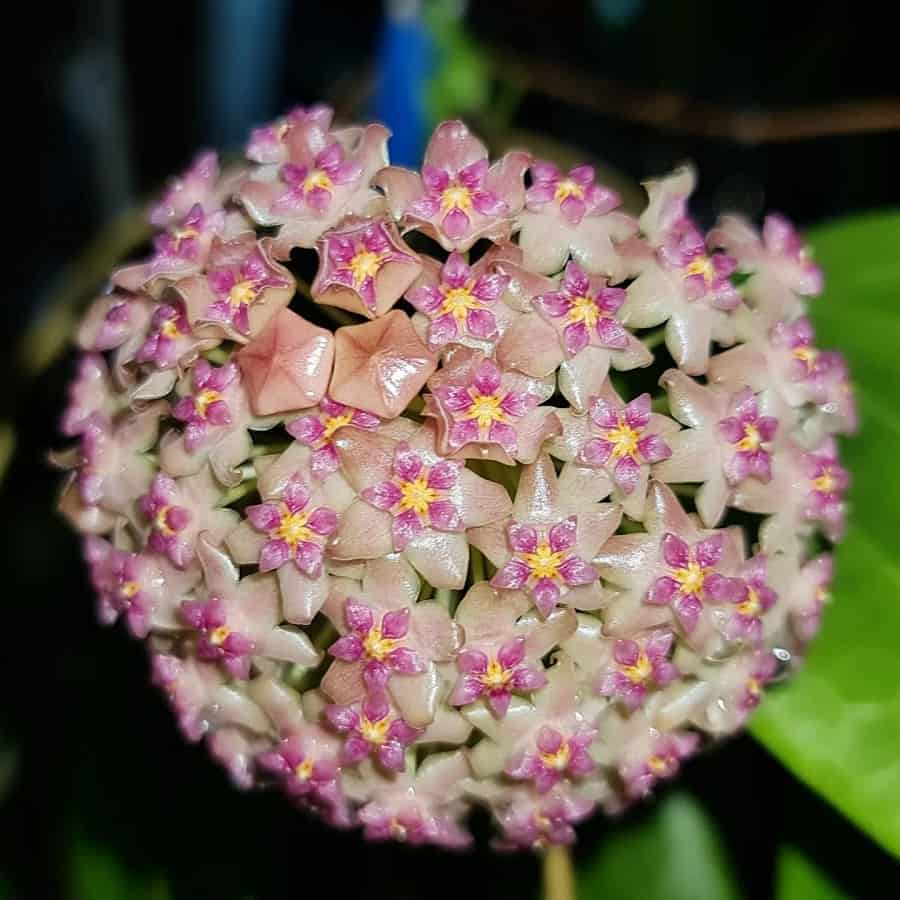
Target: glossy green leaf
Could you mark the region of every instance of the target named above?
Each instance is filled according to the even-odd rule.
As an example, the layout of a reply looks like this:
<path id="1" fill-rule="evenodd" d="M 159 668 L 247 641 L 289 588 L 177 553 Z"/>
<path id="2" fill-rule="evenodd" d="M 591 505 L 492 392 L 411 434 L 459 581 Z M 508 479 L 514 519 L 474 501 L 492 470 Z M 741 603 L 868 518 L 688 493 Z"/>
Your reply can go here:
<path id="1" fill-rule="evenodd" d="M 831 606 L 802 671 L 790 683 L 773 692 L 754 717 L 750 730 L 790 769 L 891 852 L 900 856 L 900 561 L 900 405 L 897 388 L 900 381 L 900 212 L 853 218 L 817 229 L 809 236 L 828 279 L 827 293 L 811 304 L 820 345 L 841 349 L 849 359 L 863 423 L 860 434 L 844 443 L 844 459 L 853 476 L 851 522 L 846 540 L 837 553 L 838 571 Z"/>
<path id="2" fill-rule="evenodd" d="M 841 889 L 811 860 L 801 851 L 795 847 L 788 845 L 780 849 L 777 863 L 776 882 L 776 900 L 848 900 L 849 896 Z"/>
<path id="3" fill-rule="evenodd" d="M 687 791 L 668 793 L 645 817 L 618 825 L 608 833 L 598 852 L 577 869 L 579 897 L 585 900 L 596 898 L 614 898 L 618 900 L 646 900 L 651 897 L 673 900 L 729 900 L 740 896 L 730 866 L 718 837 L 715 825 L 699 804 Z"/>

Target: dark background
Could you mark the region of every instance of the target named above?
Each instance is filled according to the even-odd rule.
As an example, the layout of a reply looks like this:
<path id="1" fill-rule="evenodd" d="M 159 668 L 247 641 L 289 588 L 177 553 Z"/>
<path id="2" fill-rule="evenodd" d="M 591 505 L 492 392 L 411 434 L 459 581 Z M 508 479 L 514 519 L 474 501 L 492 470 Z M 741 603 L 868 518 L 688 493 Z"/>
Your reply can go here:
<path id="1" fill-rule="evenodd" d="M 428 104 L 412 89 L 422 80 L 421 47 L 405 52 L 380 3 L 291 3 L 286 0 L 132 3 L 90 0 L 31 9 L 6 35 L 8 77 L 6 188 L 15 232 L 4 238 L 7 272 L 0 322 L 7 340 L 0 418 L 15 429 L 16 452 L 0 486 L 5 582 L 0 652 L 0 897 L 120 897 L 111 869 L 120 865 L 157 898 L 267 898 L 299 896 L 319 883 L 334 897 L 385 897 L 535 896 L 539 872 L 531 856 L 499 857 L 484 847 L 464 856 L 367 845 L 356 835 L 328 832 L 293 812 L 280 796 L 240 795 L 198 748 L 183 745 L 160 696 L 148 685 L 145 655 L 123 632 L 97 627 L 75 539 L 51 512 L 56 479 L 43 460 L 52 443 L 72 354 L 49 354 L 45 366 L 19 341 L 58 304 L 79 304 L 103 284 L 91 271 L 120 237 L 116 217 L 140 204 L 201 145 L 237 148 L 246 129 L 297 103 L 329 99 L 344 116 L 382 115 L 413 147 L 430 126 Z M 462 73 L 479 84 L 457 88 L 445 71 L 442 113 L 450 105 L 497 145 L 533 131 L 577 147 L 630 183 L 692 158 L 703 176 L 694 209 L 708 223 L 722 207 L 785 209 L 800 225 L 900 202 L 900 120 L 895 32 L 882 5 L 839 2 L 555 2 L 440 4 L 440 13 L 460 12 L 452 30 L 463 46 Z M 753 740 L 742 736 L 689 765 L 686 780 L 717 822 L 747 897 L 771 897 L 776 846 L 785 838 L 812 852 L 850 896 L 872 896 L 897 879 L 890 859 L 788 775 Z M 582 829 L 577 854 L 588 855 L 609 826 L 596 819 Z M 448 61 L 425 50 L 429 78 Z M 408 104 L 425 109 L 421 122 L 405 116 Z"/>

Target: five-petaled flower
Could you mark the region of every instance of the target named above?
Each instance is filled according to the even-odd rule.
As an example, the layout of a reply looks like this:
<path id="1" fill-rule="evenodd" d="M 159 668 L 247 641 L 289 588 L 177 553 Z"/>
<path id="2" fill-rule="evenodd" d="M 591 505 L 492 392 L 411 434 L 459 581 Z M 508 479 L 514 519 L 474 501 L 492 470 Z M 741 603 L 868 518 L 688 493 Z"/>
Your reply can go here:
<path id="1" fill-rule="evenodd" d="M 448 497 L 448 492 L 457 482 L 460 464 L 446 459 L 429 466 L 425 463 L 421 455 L 403 441 L 395 449 L 391 479 L 363 489 L 360 496 L 374 507 L 390 513 L 393 542 L 395 550 L 403 550 L 412 538 L 426 528 L 455 532 L 464 528 L 458 507 Z"/>
<path id="2" fill-rule="evenodd" d="M 577 461 L 584 465 L 607 469 L 618 488 L 626 495 L 633 493 L 639 481 L 641 468 L 668 458 L 672 454 L 669 445 L 651 425 L 651 396 L 645 393 L 626 404 L 620 405 L 598 396 L 592 399 L 589 413 L 596 435 L 585 442 L 578 455 Z"/>
<path id="3" fill-rule="evenodd" d="M 580 778 L 594 770 L 595 764 L 587 749 L 592 743 L 596 735 L 596 730 L 586 728 L 580 729 L 567 736 L 558 729 L 544 724 L 537 732 L 534 749 L 516 752 L 508 761 L 504 770 L 510 777 L 522 780 L 532 780 L 538 793 L 546 793 L 565 777 Z"/>
<path id="4" fill-rule="evenodd" d="M 403 643 L 409 631 L 410 617 L 410 607 L 385 612 L 377 623 L 371 607 L 349 597 L 345 602 L 344 617 L 348 631 L 328 648 L 329 655 L 347 662 L 365 661 L 363 676 L 368 683 L 385 683 L 390 673 L 409 675 L 424 671 L 425 667 L 417 652 Z"/>
<path id="5" fill-rule="evenodd" d="M 806 494 L 804 508 L 804 515 L 808 521 L 820 523 L 830 540 L 835 541 L 842 537 L 845 527 L 846 507 L 844 496 L 849 485 L 849 472 L 840 464 L 837 442 L 832 438 L 828 438 L 817 448 L 801 456 L 801 465 L 806 481 Z"/>
<path id="6" fill-rule="evenodd" d="M 232 421 L 232 413 L 222 393 L 239 380 L 239 371 L 236 363 L 230 362 L 220 367 L 215 367 L 202 358 L 195 365 L 193 371 L 193 393 L 183 397 L 177 402 L 172 411 L 173 417 L 185 423 L 184 434 L 184 443 L 187 451 L 191 452 L 199 447 L 213 428 L 230 425 Z"/>
<path id="7" fill-rule="evenodd" d="M 659 629 L 644 639 L 619 639 L 615 641 L 611 661 L 597 683 L 597 692 L 601 695 L 620 699 L 630 711 L 644 705 L 650 685 L 665 686 L 678 677 L 679 672 L 669 658 L 674 639 L 673 632 Z"/>
<path id="8" fill-rule="evenodd" d="M 191 519 L 191 510 L 176 504 L 178 491 L 175 480 L 162 472 L 155 476 L 149 492 L 140 498 L 141 509 L 150 524 L 151 530 L 147 545 L 153 550 L 166 556 L 178 567 L 182 568 L 192 561 L 194 556 L 192 544 L 184 539 L 182 533 Z"/>
<path id="9" fill-rule="evenodd" d="M 481 650 L 465 649 L 457 656 L 457 665 L 460 675 L 447 701 L 454 706 L 462 706 L 484 697 L 493 714 L 499 719 L 506 715 L 513 692 L 526 693 L 542 688 L 546 683 L 546 677 L 541 669 L 525 663 L 526 643 L 525 638 L 520 636 L 502 644 L 496 654 L 491 656 Z"/>
<path id="10" fill-rule="evenodd" d="M 205 601 L 186 601 L 181 605 L 182 616 L 186 624 L 198 631 L 197 644 L 197 657 L 203 661 L 220 664 L 222 668 L 235 678 L 244 679 L 249 678 L 252 655 L 256 649 L 254 641 L 238 631 L 232 630 L 228 625 L 225 604 L 217 597 L 212 597 Z"/>
<path id="11" fill-rule="evenodd" d="M 315 753 L 314 742 L 302 735 L 289 735 L 274 747 L 257 755 L 256 764 L 267 773 L 277 778 L 288 795 L 295 797 L 306 797 L 310 795 L 314 798 L 328 802 L 336 798 L 339 791 L 337 780 L 339 776 L 339 766 L 336 759 L 328 755 Z"/>
<path id="12" fill-rule="evenodd" d="M 429 348 L 434 350 L 467 336 L 479 340 L 490 340 L 496 336 L 499 327 L 494 310 L 509 281 L 509 277 L 499 272 L 485 271 L 476 277 L 460 252 L 453 251 L 440 269 L 440 279 L 435 283 L 427 283 L 414 286 L 407 294 L 407 298 L 417 310 L 428 318 L 427 339 Z"/>
<path id="13" fill-rule="evenodd" d="M 683 761 L 695 753 L 700 743 L 700 736 L 694 732 L 676 731 L 661 735 L 654 740 L 649 753 L 635 762 L 624 763 L 620 769 L 627 794 L 634 799 L 639 799 L 647 796 L 658 781 L 673 778 L 679 771 Z"/>
<path id="14" fill-rule="evenodd" d="M 539 611 L 546 617 L 552 611 L 562 596 L 569 588 L 593 583 L 598 577 L 595 569 L 575 552 L 578 524 L 577 516 L 573 515 L 546 528 L 539 529 L 531 525 L 513 521 L 507 527 L 508 542 L 513 555 L 497 572 L 490 581 L 495 587 L 515 590 L 526 589 L 530 592 Z"/>
<path id="15" fill-rule="evenodd" d="M 286 162 L 280 167 L 279 176 L 288 189 L 272 203 L 272 211 L 276 213 L 290 213 L 304 206 L 317 213 L 323 213 L 328 207 L 332 199 L 334 186 L 352 184 L 360 179 L 363 169 L 359 162 L 346 159 L 344 148 L 337 141 L 330 143 L 317 153 L 311 164 Z"/>
<path id="16" fill-rule="evenodd" d="M 754 645 L 761 641 L 763 634 L 762 616 L 776 604 L 779 595 L 770 587 L 768 579 L 768 559 L 763 553 L 745 561 L 737 576 L 743 580 L 743 591 L 732 599 L 733 611 L 724 617 L 723 632 L 726 638 Z"/>
<path id="17" fill-rule="evenodd" d="M 246 511 L 247 517 L 255 529 L 268 535 L 268 539 L 261 548 L 259 558 L 259 571 L 266 572 L 279 568 L 291 559 L 299 570 L 311 578 L 316 578 L 321 574 L 325 541 L 336 529 L 338 520 L 337 512 L 326 506 L 320 506 L 310 509 L 310 489 L 299 474 L 295 474 L 285 486 L 280 499 L 267 501 L 261 504 L 249 506 Z"/>
<path id="18" fill-rule="evenodd" d="M 333 444 L 334 435 L 342 428 L 349 426 L 372 430 L 380 424 L 379 418 L 372 414 L 337 402 L 326 396 L 320 402 L 317 409 L 287 423 L 286 428 L 289 434 L 302 444 L 312 448 L 310 467 L 313 478 L 320 480 L 337 471 L 340 466 L 338 456 Z"/>
<path id="19" fill-rule="evenodd" d="M 654 605 L 669 605 L 685 631 L 693 631 L 706 602 L 734 602 L 745 594 L 743 582 L 736 578 L 727 576 L 715 570 L 723 557 L 725 540 L 721 531 L 703 539 L 692 546 L 675 534 L 668 532 L 662 538 L 662 554 L 669 571 L 655 580 L 645 597 L 645 602 Z"/>
<path id="20" fill-rule="evenodd" d="M 734 452 L 724 465 L 726 477 L 731 485 L 738 484 L 748 477 L 754 477 L 766 483 L 771 479 L 771 453 L 770 446 L 778 427 L 778 419 L 772 416 L 760 415 L 757 398 L 750 388 L 746 388 L 731 399 L 731 415 L 717 423 L 722 438 L 733 446 Z"/>
<path id="21" fill-rule="evenodd" d="M 405 749 L 421 735 L 420 730 L 411 726 L 403 719 L 392 714 L 390 705 L 383 692 L 376 691 L 364 700 L 347 706 L 331 705 L 325 708 L 325 718 L 336 731 L 347 734 L 341 752 L 341 762 L 345 765 L 354 765 L 372 754 L 386 770 L 401 772 L 405 768 Z"/>

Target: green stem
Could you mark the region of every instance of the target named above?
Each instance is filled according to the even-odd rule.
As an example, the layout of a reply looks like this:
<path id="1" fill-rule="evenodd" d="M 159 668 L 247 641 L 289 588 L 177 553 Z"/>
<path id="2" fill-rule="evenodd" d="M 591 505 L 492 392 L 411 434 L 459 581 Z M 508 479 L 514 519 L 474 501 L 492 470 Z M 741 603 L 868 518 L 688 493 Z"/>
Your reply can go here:
<path id="1" fill-rule="evenodd" d="M 250 493 L 256 490 L 257 481 L 255 477 L 245 479 L 226 493 L 220 504 L 224 507 L 228 506 Z"/>
<path id="2" fill-rule="evenodd" d="M 472 585 L 485 580 L 486 576 L 485 571 L 485 559 L 482 553 L 474 547 L 470 547 L 470 568 Z"/>

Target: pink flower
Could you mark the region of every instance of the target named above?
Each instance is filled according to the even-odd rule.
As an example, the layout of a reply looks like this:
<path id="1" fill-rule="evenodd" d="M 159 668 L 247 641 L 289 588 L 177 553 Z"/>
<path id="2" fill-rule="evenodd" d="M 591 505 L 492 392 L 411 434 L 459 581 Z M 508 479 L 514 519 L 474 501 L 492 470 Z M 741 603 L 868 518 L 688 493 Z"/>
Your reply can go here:
<path id="1" fill-rule="evenodd" d="M 534 304 L 538 312 L 561 332 L 561 341 L 566 353 L 573 357 L 590 345 L 610 350 L 624 350 L 629 344 L 629 334 L 614 316 L 625 301 L 625 290 L 617 288 L 601 287 L 593 289 L 591 281 L 576 262 L 570 262 L 567 266 L 558 290 L 535 298 Z"/>
<path id="2" fill-rule="evenodd" d="M 584 729 L 567 736 L 555 728 L 545 725 L 539 729 L 535 741 L 535 749 L 518 753 L 508 761 L 504 771 L 510 777 L 522 780 L 532 780 L 539 793 L 546 793 L 565 777 L 580 778 L 593 771 L 595 764 L 587 749 L 593 741 L 597 731 Z"/>
<path id="3" fill-rule="evenodd" d="M 789 590 L 788 601 L 790 608 L 790 620 L 794 632 L 802 643 L 806 643 L 812 639 L 818 631 L 824 609 L 830 600 L 830 587 L 833 577 L 834 566 L 832 557 L 827 554 L 822 554 L 805 563 L 791 584 Z"/>
<path id="4" fill-rule="evenodd" d="M 385 684 L 390 674 L 412 675 L 424 671 L 425 666 L 416 651 L 405 645 L 404 640 L 408 636 L 410 620 L 410 607 L 385 612 L 377 623 L 370 607 L 352 598 L 348 598 L 345 604 L 344 615 L 348 633 L 338 639 L 328 649 L 329 655 L 347 662 L 365 661 L 363 676 L 373 683 Z"/>
<path id="5" fill-rule="evenodd" d="M 772 679 L 775 675 L 778 667 L 778 661 L 774 654 L 768 651 L 757 651 L 751 658 L 752 665 L 750 673 L 745 683 L 743 695 L 740 702 L 741 709 L 746 713 L 752 711 L 760 702 L 764 688 Z"/>
<path id="6" fill-rule="evenodd" d="M 412 727 L 403 719 L 392 715 L 390 705 L 382 693 L 374 693 L 363 701 L 344 706 L 333 705 L 326 707 L 325 716 L 332 728 L 346 736 L 341 752 L 342 765 L 354 765 L 372 754 L 380 765 L 389 771 L 402 772 L 405 767 L 405 749 L 421 735 L 420 730 Z"/>
<path id="7" fill-rule="evenodd" d="M 313 298 L 318 302 L 349 310 L 371 318 L 384 315 L 412 284 L 421 270 L 419 259 L 400 237 L 394 224 L 385 220 L 371 219 L 367 220 L 351 220 L 340 227 L 326 232 L 315 245 L 320 259 L 320 266 L 311 289 Z"/>
<path id="8" fill-rule="evenodd" d="M 166 694 L 175 714 L 178 727 L 187 741 L 199 741 L 210 728 L 210 709 L 216 692 L 222 685 L 224 678 L 218 669 L 191 657 L 185 659 L 154 651 L 151 655 L 151 682 Z"/>
<path id="9" fill-rule="evenodd" d="M 477 341 L 489 341 L 498 335 L 498 323 L 494 310 L 509 281 L 509 277 L 495 271 L 487 270 L 478 275 L 459 252 L 454 251 L 442 266 L 436 283 L 420 279 L 407 294 L 407 298 L 414 307 L 428 319 L 427 338 L 429 347 L 434 350 L 467 337 Z"/>
<path id="10" fill-rule="evenodd" d="M 394 549 L 403 551 L 411 539 L 427 528 L 453 532 L 462 531 L 464 527 L 458 507 L 449 497 L 449 490 L 456 485 L 460 464 L 448 460 L 429 466 L 424 463 L 421 455 L 415 452 L 404 442 L 396 447 L 391 478 L 360 491 L 360 497 L 376 508 L 389 512 L 392 518 L 392 532 Z"/>
<path id="11" fill-rule="evenodd" d="M 191 511 L 182 506 L 175 505 L 174 501 L 177 495 L 177 486 L 174 479 L 160 472 L 155 477 L 149 493 L 140 498 L 141 510 L 152 526 L 148 546 L 153 550 L 167 556 L 178 568 L 184 568 L 193 558 L 193 547 L 178 534 L 186 528 L 191 519 Z"/>
<path id="12" fill-rule="evenodd" d="M 571 169 L 565 177 L 555 164 L 545 161 L 534 161 L 531 166 L 532 185 L 526 192 L 526 205 L 529 210 L 540 211 L 550 208 L 557 209 L 564 220 L 570 225 L 577 226 L 587 214 L 605 214 L 620 205 L 621 199 L 614 190 L 595 184 L 595 172 L 591 165 L 581 165 Z"/>
<path id="13" fill-rule="evenodd" d="M 316 213 L 321 214 L 327 210 L 333 198 L 333 190 L 335 186 L 348 185 L 356 182 L 362 177 L 362 165 L 358 162 L 346 159 L 344 148 L 335 140 L 317 153 L 310 164 L 284 162 L 279 171 L 280 180 L 287 186 L 287 190 L 272 203 L 272 212 L 279 214 L 290 213 L 305 206 Z"/>
<path id="14" fill-rule="evenodd" d="M 762 616 L 775 605 L 779 595 L 770 587 L 767 574 L 767 557 L 761 553 L 746 561 L 738 573 L 744 584 L 744 591 L 732 600 L 734 604 L 733 612 L 724 617 L 723 626 L 723 633 L 728 640 L 739 641 L 753 645 L 759 644 L 763 636 L 763 627 Z"/>
<path id="15" fill-rule="evenodd" d="M 314 799 L 329 805 L 340 801 L 339 762 L 323 748 L 325 734 L 317 738 L 318 726 L 307 726 L 304 734 L 293 734 L 283 739 L 271 749 L 256 755 L 256 766 L 277 779 L 290 797 Z"/>
<path id="16" fill-rule="evenodd" d="M 731 399 L 732 414 L 718 423 L 719 432 L 723 439 L 733 446 L 735 452 L 725 464 L 725 476 L 732 485 L 739 483 L 748 477 L 754 477 L 766 483 L 771 479 L 771 455 L 768 444 L 773 440 L 778 427 L 778 419 L 772 416 L 761 416 L 756 396 L 750 388 L 746 388 Z"/>
<path id="17" fill-rule="evenodd" d="M 573 826 L 588 817 L 594 809 L 594 803 L 589 799 L 582 797 L 563 787 L 558 787 L 545 794 L 538 794 L 530 791 L 515 795 L 511 803 L 495 813 L 502 829 L 502 838 L 497 844 L 501 848 L 541 850 L 549 845 L 569 845 L 575 842 L 576 836 Z"/>
<path id="18" fill-rule="evenodd" d="M 849 484 L 849 473 L 840 464 L 837 443 L 833 438 L 828 438 L 816 449 L 803 455 L 801 459 L 801 466 L 807 482 L 807 490 L 804 508 L 805 519 L 820 524 L 829 540 L 836 541 L 840 540 L 845 529 L 846 506 L 844 497 Z"/>
<path id="19" fill-rule="evenodd" d="M 626 405 L 607 379 L 600 386 L 598 392 L 590 397 L 587 416 L 577 414 L 576 410 L 562 410 L 557 414 L 563 426 L 563 434 L 548 444 L 549 453 L 561 459 L 591 468 L 600 477 L 607 479 L 615 501 L 621 504 L 626 515 L 637 520 L 643 519 L 648 484 L 652 465 L 654 474 L 658 466 L 671 455 L 671 443 L 679 431 L 678 425 L 666 416 L 651 412 L 650 394 L 642 394 Z"/>
<path id="20" fill-rule="evenodd" d="M 252 305 L 263 302 L 267 290 L 271 288 L 293 289 L 292 280 L 277 272 L 264 256 L 257 243 L 235 243 L 235 255 L 213 252 L 211 263 L 207 268 L 206 275 L 208 285 L 215 297 L 199 317 L 203 321 L 220 324 L 246 337 L 251 333 L 250 309 Z"/>
<path id="21" fill-rule="evenodd" d="M 679 771 L 683 760 L 693 755 L 700 744 L 700 736 L 696 733 L 681 731 L 673 731 L 659 736 L 653 743 L 651 751 L 642 759 L 625 763 L 620 767 L 620 773 L 624 781 L 627 795 L 634 800 L 648 796 L 657 782 L 673 778 Z"/>
<path id="22" fill-rule="evenodd" d="M 278 259 L 287 259 L 294 247 L 312 248 L 323 233 L 335 226 L 346 216 L 365 216 L 379 213 L 384 202 L 369 185 L 375 174 L 387 164 L 387 129 L 380 125 L 330 130 L 331 111 L 320 107 L 288 118 L 262 147 L 257 141 L 254 155 L 266 157 L 264 164 L 255 168 L 240 186 L 240 201 L 254 222 L 266 226 L 280 226 L 272 242 L 273 255 Z"/>
<path id="23" fill-rule="evenodd" d="M 677 668 L 668 660 L 675 636 L 670 631 L 658 630 L 641 640 L 621 639 L 615 641 L 612 660 L 598 681 L 596 688 L 599 694 L 620 699 L 630 711 L 644 705 L 650 685 L 664 686 L 680 676 Z"/>
<path id="24" fill-rule="evenodd" d="M 129 356 L 140 344 L 155 305 L 150 298 L 113 292 L 101 295 L 90 306 L 76 332 L 76 342 L 81 349 L 99 352 L 119 350 L 118 356 Z"/>
<path id="25" fill-rule="evenodd" d="M 689 633 L 694 630 L 705 602 L 735 602 L 746 593 L 741 580 L 720 574 L 716 568 L 722 560 L 724 549 L 724 536 L 719 532 L 691 546 L 676 534 L 667 533 L 663 536 L 662 547 L 663 558 L 669 569 L 669 573 L 658 577 L 648 592 L 644 602 L 656 605 L 670 605 L 682 627 Z"/>
<path id="26" fill-rule="evenodd" d="M 486 456 L 509 464 L 514 460 L 525 462 L 533 461 L 545 439 L 560 430 L 558 420 L 552 407 L 539 405 L 549 397 L 550 385 L 514 372 L 502 371 L 495 361 L 473 351 L 460 351 L 449 365 L 438 372 L 429 382 L 432 393 L 425 410 L 426 415 L 434 416 L 438 425 L 438 438 L 441 451 L 450 454 L 460 453 L 464 456 Z"/>
<path id="27" fill-rule="evenodd" d="M 122 406 L 122 400 L 117 394 L 110 380 L 108 367 L 103 356 L 98 353 L 84 353 L 78 359 L 76 376 L 67 387 L 68 402 L 60 423 L 60 429 L 66 437 L 77 437 L 89 429 L 98 418 L 105 420 L 110 419 Z"/>
<path id="28" fill-rule="evenodd" d="M 708 251 L 705 237 L 687 214 L 687 199 L 693 189 L 695 176 L 692 169 L 681 169 L 662 180 L 645 183 L 650 201 L 639 222 L 649 244 L 648 249 L 636 244 L 635 265 L 641 272 L 627 290 L 628 298 L 623 309 L 624 322 L 631 328 L 647 328 L 666 322 L 665 342 L 677 365 L 688 374 L 703 374 L 708 366 L 711 341 L 727 345 L 734 343 L 736 334 L 732 312 L 741 304 L 741 294 L 732 284 L 730 278 L 736 267 L 735 260 L 726 254 Z"/>
<path id="29" fill-rule="evenodd" d="M 182 604 L 182 615 L 185 623 L 198 632 L 197 645 L 197 657 L 203 661 L 219 663 L 226 672 L 236 678 L 247 679 L 250 673 L 251 657 L 256 648 L 254 643 L 249 637 L 228 627 L 226 610 L 221 598 L 213 597 L 206 601 L 187 601 Z"/>
<path id="30" fill-rule="evenodd" d="M 199 359 L 193 369 L 193 392 L 178 401 L 172 411 L 173 417 L 185 423 L 184 442 L 188 453 L 196 450 L 209 436 L 214 429 L 226 427 L 233 424 L 234 420 L 226 392 L 238 383 L 240 375 L 236 363 L 230 362 L 220 367 L 214 367 L 204 359 Z"/>
<path id="31" fill-rule="evenodd" d="M 246 157 L 254 162 L 262 164 L 277 164 L 286 161 L 289 151 L 289 141 L 292 133 L 296 128 L 313 127 L 326 133 L 330 127 L 334 110 L 323 104 L 317 104 L 307 108 L 296 106 L 288 114 L 272 123 L 252 129 L 245 153 Z"/>
<path id="32" fill-rule="evenodd" d="M 546 678 L 541 670 L 524 663 L 526 650 L 524 637 L 518 637 L 501 646 L 495 656 L 491 657 L 479 650 L 462 650 L 457 659 L 457 666 L 461 674 L 447 701 L 452 705 L 457 706 L 468 705 L 483 696 L 495 716 L 501 718 L 506 714 L 513 692 L 527 693 L 545 686 Z"/>
<path id="33" fill-rule="evenodd" d="M 377 428 L 380 423 L 378 417 L 364 411 L 338 403 L 326 396 L 322 398 L 317 408 L 309 413 L 287 423 L 285 427 L 289 434 L 302 444 L 312 449 L 311 470 L 314 479 L 320 480 L 337 471 L 340 465 L 337 453 L 334 447 L 334 436 L 342 428 L 349 426 L 371 430 Z"/>
<path id="34" fill-rule="evenodd" d="M 151 363 L 161 369 L 173 368 L 187 349 L 186 344 L 191 333 L 191 329 L 182 305 L 177 306 L 166 304 L 157 307 L 151 319 L 149 332 L 134 358 L 139 363 Z M 185 347 L 184 352 L 179 348 Z"/>
<path id="35" fill-rule="evenodd" d="M 578 527 L 577 516 L 572 515 L 539 532 L 535 527 L 514 521 L 507 528 L 509 546 L 513 554 L 492 578 L 491 583 L 496 587 L 515 590 L 528 588 L 539 611 L 545 616 L 554 608 L 565 590 L 571 587 L 593 583 L 598 577 L 591 564 L 574 552 Z"/>
<path id="36" fill-rule="evenodd" d="M 512 152 L 490 167 L 486 147 L 459 121 L 448 121 L 438 125 L 426 148 L 421 177 L 407 170 L 391 166 L 379 173 L 376 181 L 384 190 L 393 215 L 406 227 L 418 228 L 441 243 L 446 250 L 467 251 L 479 238 L 487 237 L 495 241 L 510 236 L 513 219 L 524 204 L 524 172 L 529 162 L 528 154 Z"/>
<path id="37" fill-rule="evenodd" d="M 302 572 L 312 578 L 318 577 L 322 570 L 325 540 L 337 529 L 338 517 L 334 510 L 325 506 L 310 508 L 310 490 L 298 473 L 284 487 L 280 501 L 268 501 L 262 504 L 249 506 L 246 510 L 247 517 L 255 529 L 268 535 L 268 539 L 260 549 L 259 566 L 261 573 L 277 569 L 290 561 Z"/>
<path id="38" fill-rule="evenodd" d="M 159 228 L 166 228 L 184 218 L 197 204 L 207 205 L 213 200 L 215 187 L 219 172 L 218 160 L 216 152 L 204 151 L 196 156 L 184 174 L 171 179 L 163 195 L 150 211 L 148 216 L 150 223 Z"/>
<path id="39" fill-rule="evenodd" d="M 433 430 L 423 425 L 401 443 L 387 436 L 356 428 L 342 429 L 335 441 L 344 476 L 360 497 L 346 510 L 330 550 L 336 559 L 378 559 L 398 551 L 432 586 L 461 588 L 466 580 L 469 548 L 465 530 L 503 518 L 509 510 L 509 498 L 502 486 L 479 477 L 456 461 L 441 458 L 435 451 Z"/>

